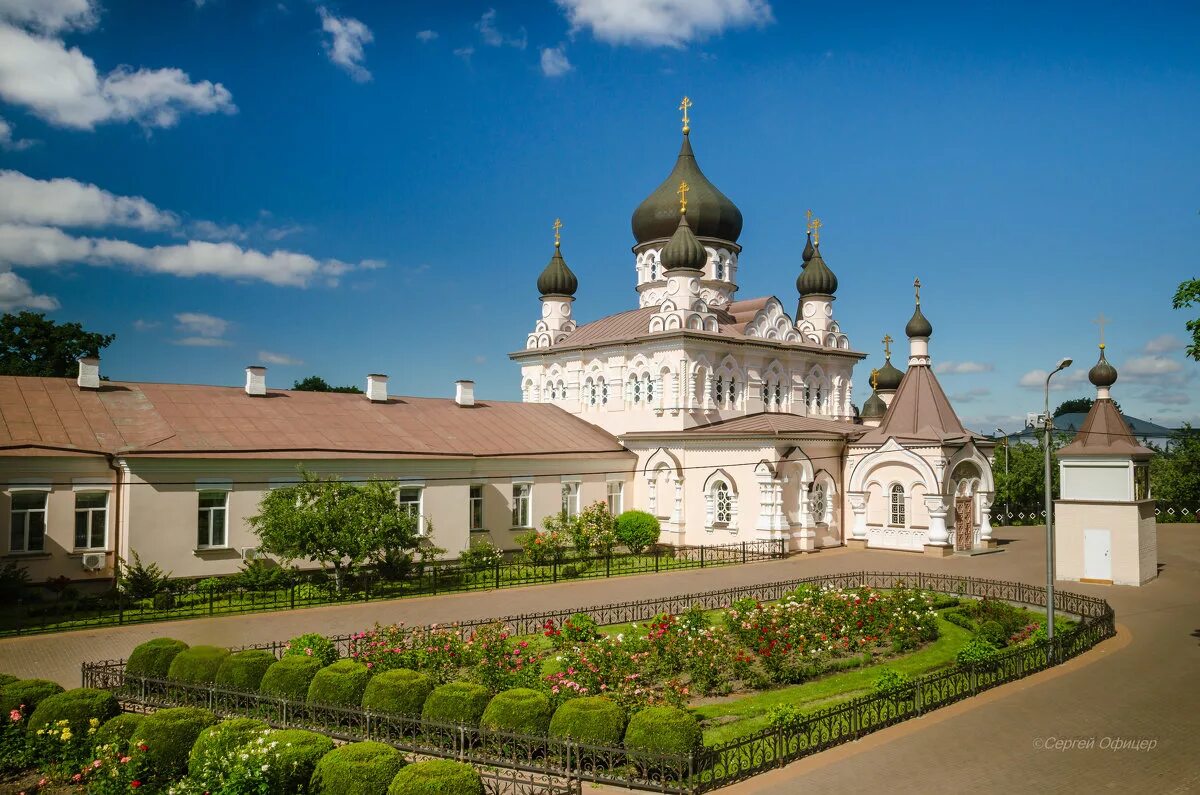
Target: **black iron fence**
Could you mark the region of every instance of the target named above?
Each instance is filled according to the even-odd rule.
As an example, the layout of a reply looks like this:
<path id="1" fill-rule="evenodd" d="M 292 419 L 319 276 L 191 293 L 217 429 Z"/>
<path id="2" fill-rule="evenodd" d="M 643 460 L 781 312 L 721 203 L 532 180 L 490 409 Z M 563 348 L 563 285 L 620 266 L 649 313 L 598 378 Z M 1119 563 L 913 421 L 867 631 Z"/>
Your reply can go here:
<path id="1" fill-rule="evenodd" d="M 282 587 L 246 588 L 236 575 L 219 578 L 170 580 L 158 593 L 137 600 L 120 591 L 98 596 L 67 594 L 0 606 L 0 637 L 6 636 L 221 615 L 280 610 L 319 605 L 364 602 L 452 592 L 484 590 L 565 581 L 760 562 L 787 556 L 786 541 L 778 539 L 705 546 L 658 546 L 644 553 L 617 552 L 607 555 L 567 555 L 561 560 L 535 564 L 523 559 L 498 560 L 486 565 L 456 559 L 413 563 L 409 571 L 389 577 L 377 569 L 366 569 L 339 585 L 325 572 L 288 573 L 291 581 Z"/>
<path id="2" fill-rule="evenodd" d="M 438 723 L 354 708 L 320 705 L 216 687 L 125 675 L 123 659 L 82 664 L 82 685 L 114 691 L 127 710 L 140 711 L 180 705 L 202 705 L 222 715 L 259 717 L 277 726 L 306 728 L 348 740 L 379 739 L 407 752 L 455 759 L 559 780 L 586 781 L 668 793 L 697 793 L 718 788 L 1061 663 L 1115 634 L 1114 613 L 1104 600 L 1069 592 L 1055 591 L 1056 610 L 1080 618 L 1077 624 L 1045 643 L 1012 648 L 986 661 L 957 666 L 920 677 L 896 690 L 856 698 L 688 755 L 658 755 L 617 747 L 593 746 L 558 739 L 485 730 L 466 725 Z M 1035 607 L 1046 606 L 1046 589 L 1017 582 L 962 577 L 949 574 L 869 572 L 863 571 L 806 578 L 662 598 L 454 624 L 463 634 L 483 623 L 505 621 L 517 635 L 539 631 L 548 619 L 557 620 L 576 612 L 588 612 L 600 625 L 642 620 L 663 611 L 678 612 L 697 603 L 709 609 L 725 607 L 742 596 L 773 602 L 803 583 L 831 587 L 917 588 L 968 597 L 999 599 Z M 344 653 L 350 649 L 354 636 L 341 636 L 336 640 Z M 282 652 L 282 642 L 256 646 Z"/>
<path id="3" fill-rule="evenodd" d="M 1045 508 L 1044 504 L 1030 505 L 1005 504 L 1002 499 L 997 499 L 991 509 L 990 520 L 994 527 L 1045 525 Z M 1200 523 L 1200 506 L 1161 501 L 1155 501 L 1153 512 L 1157 523 Z"/>

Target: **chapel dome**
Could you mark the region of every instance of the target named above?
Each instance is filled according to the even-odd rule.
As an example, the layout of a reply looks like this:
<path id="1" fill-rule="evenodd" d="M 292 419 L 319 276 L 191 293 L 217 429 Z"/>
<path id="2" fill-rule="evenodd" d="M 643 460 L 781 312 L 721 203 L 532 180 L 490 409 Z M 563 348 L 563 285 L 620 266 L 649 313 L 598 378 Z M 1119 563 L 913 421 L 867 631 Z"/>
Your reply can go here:
<path id="1" fill-rule="evenodd" d="M 922 337 L 926 338 L 931 337 L 933 329 L 931 324 L 928 319 L 924 316 L 918 303 L 912 316 L 906 325 L 905 330 L 906 335 L 910 338 L 915 338 Z"/>
<path id="2" fill-rule="evenodd" d="M 864 404 L 861 412 L 859 416 L 863 419 L 881 419 L 886 413 L 887 409 L 887 405 L 877 393 L 873 391 L 871 395 Z"/>
<path id="3" fill-rule="evenodd" d="M 1102 388 L 1110 387 L 1117 381 L 1118 375 L 1116 369 L 1106 360 L 1104 346 L 1102 343 L 1100 349 L 1100 357 L 1097 363 L 1089 370 L 1088 375 L 1090 381 L 1094 386 Z"/>
<path id="4" fill-rule="evenodd" d="M 573 296 L 578 288 L 578 280 L 574 273 L 569 269 L 561 255 L 560 246 L 556 243 L 554 253 L 549 262 L 537 279 L 537 287 L 541 295 L 554 295 Z"/>
<path id="5" fill-rule="evenodd" d="M 823 260 L 818 244 L 814 249 L 813 255 L 808 259 L 796 281 L 797 289 L 801 295 L 835 295 L 838 285 L 838 281 L 836 276 Z"/>
<path id="6" fill-rule="evenodd" d="M 707 261 L 707 251 L 693 233 L 688 222 L 687 214 L 680 213 L 676 229 L 661 253 L 660 260 L 665 272 L 680 270 L 702 271 Z"/>
<path id="7" fill-rule="evenodd" d="M 736 243 L 742 229 L 743 221 L 740 210 L 705 177 L 695 159 L 688 134 L 684 133 L 682 145 L 674 168 L 664 181 L 637 207 L 632 216 L 631 226 L 637 245 L 671 237 L 677 227 L 679 202 L 678 191 L 681 182 L 686 182 L 690 188 L 687 196 L 689 221 L 693 234 L 701 238 L 713 238 Z"/>
<path id="8" fill-rule="evenodd" d="M 877 390 L 888 391 L 893 391 L 897 390 L 904 375 L 904 373 L 894 366 L 891 361 L 890 356 L 886 358 L 884 366 L 875 372 L 875 385 Z"/>

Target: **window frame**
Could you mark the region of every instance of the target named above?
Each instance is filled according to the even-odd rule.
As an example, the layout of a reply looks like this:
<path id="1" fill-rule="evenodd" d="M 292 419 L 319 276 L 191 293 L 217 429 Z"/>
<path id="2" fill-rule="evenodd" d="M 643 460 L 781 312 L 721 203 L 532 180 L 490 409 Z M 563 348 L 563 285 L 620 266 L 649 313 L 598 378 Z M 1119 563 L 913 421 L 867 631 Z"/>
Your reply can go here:
<path id="1" fill-rule="evenodd" d="M 731 486 L 723 479 L 719 478 L 713 482 L 710 488 L 713 504 L 713 526 L 727 526 L 732 522 L 733 514 L 733 492 Z"/>
<path id="2" fill-rule="evenodd" d="M 483 484 L 472 484 L 469 486 L 468 505 L 469 519 L 468 517 L 469 529 L 472 532 L 476 532 L 485 531 L 484 520 L 484 488 Z"/>
<path id="3" fill-rule="evenodd" d="M 74 511 L 75 521 L 73 540 L 74 544 L 73 549 L 87 551 L 106 550 L 108 542 L 108 510 L 110 499 L 110 489 L 104 488 L 95 488 L 77 487 L 74 492 L 75 500 L 75 507 Z M 94 542 L 95 516 L 98 512 L 101 516 L 100 543 L 79 544 L 79 521 L 81 513 L 86 515 L 85 526 L 85 541 Z M 79 500 L 81 496 L 97 496 L 103 496 L 104 500 L 103 507 L 79 507 Z"/>
<path id="4" fill-rule="evenodd" d="M 577 479 L 565 479 L 561 481 L 562 491 L 562 503 L 561 508 L 562 514 L 569 518 L 573 518 L 579 516 L 581 509 L 581 481 Z"/>
<path id="5" fill-rule="evenodd" d="M 606 484 L 606 501 L 609 511 L 614 517 L 623 512 L 624 486 L 624 480 L 608 480 Z M 614 496 L 616 497 L 614 506 Z M 616 487 L 615 493 L 614 486 Z"/>
<path id="6" fill-rule="evenodd" d="M 49 496 L 50 492 L 49 487 L 26 486 L 14 486 L 9 489 L 10 505 L 10 524 L 9 529 L 8 552 L 15 554 L 40 554 L 45 552 L 45 544 L 48 521 Z M 39 547 L 35 549 L 30 548 L 30 529 L 31 519 L 34 514 L 41 514 L 41 542 Z M 41 508 L 16 508 L 16 496 L 29 494 L 42 495 Z M 20 547 L 13 544 L 17 527 L 17 513 L 25 515 L 21 524 L 22 530 L 22 543 Z"/>
<path id="7" fill-rule="evenodd" d="M 230 491 L 227 489 L 202 487 L 197 490 L 198 501 L 197 506 L 197 520 L 207 513 L 207 537 L 208 543 L 200 543 L 200 529 L 198 520 L 195 550 L 217 550 L 230 548 L 229 541 L 229 509 L 228 502 Z M 214 522 L 213 517 L 220 511 L 221 521 L 222 543 L 216 544 L 212 543 Z M 202 504 L 207 495 L 220 495 L 221 501 L 221 506 Z"/>
<path id="8" fill-rule="evenodd" d="M 407 506 L 415 506 L 415 510 L 407 511 L 414 516 L 417 522 L 417 536 L 424 536 L 426 532 L 426 524 L 424 520 L 424 500 L 425 486 L 421 484 L 407 483 L 398 483 L 396 495 L 397 505 L 403 510 Z M 405 491 L 416 491 L 416 501 L 403 499 Z"/>
<path id="9" fill-rule="evenodd" d="M 894 527 L 907 527 L 906 494 L 903 485 L 898 483 L 892 485 L 889 489 L 889 526 Z"/>
<path id="10" fill-rule="evenodd" d="M 512 528 L 533 529 L 532 493 L 533 481 L 513 481 L 512 486 Z M 524 517 L 520 516 L 523 511 Z"/>

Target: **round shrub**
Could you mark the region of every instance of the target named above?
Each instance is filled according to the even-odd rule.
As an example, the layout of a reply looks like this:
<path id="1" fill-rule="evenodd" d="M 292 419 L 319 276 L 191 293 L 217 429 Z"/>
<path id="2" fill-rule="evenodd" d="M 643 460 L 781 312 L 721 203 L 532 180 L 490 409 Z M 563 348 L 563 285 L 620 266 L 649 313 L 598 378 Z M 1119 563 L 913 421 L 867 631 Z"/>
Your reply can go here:
<path id="1" fill-rule="evenodd" d="M 130 750 L 146 745 L 147 770 L 151 770 L 156 781 L 165 782 L 182 776 L 187 770 L 189 753 L 202 731 L 218 721 L 211 711 L 193 707 L 177 707 L 157 711 L 147 716 L 137 727 L 130 740 Z"/>
<path id="2" fill-rule="evenodd" d="M 188 644 L 182 641 L 170 638 L 157 638 L 137 645 L 126 660 L 126 675 L 155 678 L 167 678 L 173 659 L 181 652 L 189 648 Z"/>
<path id="3" fill-rule="evenodd" d="M 195 778 L 201 778 L 206 767 L 228 756 L 234 749 L 246 744 L 259 734 L 270 728 L 266 722 L 257 719 L 241 717 L 226 720 L 204 729 L 199 735 L 189 753 L 187 766 L 189 775 Z"/>
<path id="4" fill-rule="evenodd" d="M 319 660 L 322 666 L 327 666 L 337 661 L 339 657 L 336 645 L 328 637 L 315 633 L 307 633 L 289 640 L 283 653 L 284 656 L 302 656 L 311 657 Z"/>
<path id="5" fill-rule="evenodd" d="M 287 729 L 272 732 L 268 737 L 268 741 L 277 743 L 276 750 L 279 759 L 271 775 L 271 792 L 287 793 L 304 792 L 320 759 L 334 748 L 333 740 L 327 736 L 310 731 L 297 729 Z"/>
<path id="6" fill-rule="evenodd" d="M 396 714 L 411 717 L 420 717 L 424 703 L 434 688 L 434 682 L 428 675 L 409 669 L 394 669 L 374 676 L 368 684 L 361 703 L 362 708 L 381 713 Z"/>
<path id="7" fill-rule="evenodd" d="M 64 688 L 58 683 L 43 679 L 21 679 L 0 687 L 0 720 L 7 722 L 9 714 L 14 710 L 23 707 L 23 713 L 27 719 L 35 712 L 39 704 L 50 697 L 64 692 Z"/>
<path id="8" fill-rule="evenodd" d="M 603 746 L 618 746 L 625 732 L 626 718 L 623 708 L 610 699 L 599 695 L 569 699 L 555 710 L 549 725 L 549 735 L 554 738 L 568 738 L 584 744 Z"/>
<path id="9" fill-rule="evenodd" d="M 990 620 L 984 622 L 980 627 L 978 633 L 979 637 L 995 647 L 999 648 L 1004 646 L 1008 637 L 1004 627 L 999 622 Z"/>
<path id="10" fill-rule="evenodd" d="M 191 684 L 212 684 L 220 667 L 231 654 L 227 649 L 214 646 L 202 645 L 189 648 L 179 653 L 172 661 L 168 670 L 168 678 L 175 681 Z"/>
<path id="11" fill-rule="evenodd" d="M 403 755 L 393 747 L 382 743 L 369 741 L 343 745 L 324 755 L 318 762 L 309 784 L 308 792 L 312 795 L 378 795 L 387 791 L 390 783 L 405 763 Z"/>
<path id="12" fill-rule="evenodd" d="M 341 660 L 319 670 L 310 684 L 306 699 L 310 703 L 343 706 L 359 706 L 368 683 L 371 677 L 371 671 L 364 664 L 351 660 Z"/>
<path id="13" fill-rule="evenodd" d="M 514 688 L 499 693 L 490 700 L 480 720 L 480 726 L 486 729 L 539 736 L 543 736 L 547 733 L 553 711 L 549 699 L 545 694 L 529 688 Z"/>
<path id="14" fill-rule="evenodd" d="M 137 728 L 144 719 L 146 715 L 135 713 L 121 713 L 103 723 L 97 730 L 93 738 L 93 745 L 97 748 L 107 745 L 116 745 L 122 750 L 127 748 L 131 739 Z"/>
<path id="15" fill-rule="evenodd" d="M 387 791 L 388 795 L 483 795 L 484 789 L 479 773 L 469 765 L 449 760 L 429 760 L 415 763 L 402 768 L 392 781 Z"/>
<path id="16" fill-rule="evenodd" d="M 220 665 L 215 678 L 215 683 L 219 686 L 232 689 L 247 691 L 257 691 L 266 672 L 277 660 L 271 652 L 263 649 L 250 649 L 230 654 Z"/>
<path id="17" fill-rule="evenodd" d="M 66 720 L 73 733 L 83 734 L 87 731 L 90 721 L 94 719 L 102 723 L 120 713 L 120 704 L 112 693 L 101 690 L 86 688 L 78 688 L 53 695 L 41 701 L 29 718 L 29 726 L 34 730 Z"/>
<path id="18" fill-rule="evenodd" d="M 285 656 L 268 667 L 259 686 L 259 692 L 264 695 L 302 701 L 306 698 L 309 687 L 315 675 L 322 668 L 319 660 L 303 656 Z"/>
<path id="19" fill-rule="evenodd" d="M 482 685 L 466 682 L 453 682 L 437 687 L 430 693 L 423 706 L 422 719 L 444 723 L 460 723 L 477 726 L 491 699 L 489 691 Z"/>
<path id="20" fill-rule="evenodd" d="M 633 553 L 639 553 L 658 542 L 661 529 L 659 519 L 649 513 L 635 510 L 624 512 L 617 517 L 615 531 L 618 541 Z"/>
<path id="21" fill-rule="evenodd" d="M 700 749 L 702 742 L 702 730 L 696 717 L 686 710 L 669 706 L 648 707 L 633 714 L 625 731 L 624 744 L 626 748 L 657 754 L 684 754 Z"/>

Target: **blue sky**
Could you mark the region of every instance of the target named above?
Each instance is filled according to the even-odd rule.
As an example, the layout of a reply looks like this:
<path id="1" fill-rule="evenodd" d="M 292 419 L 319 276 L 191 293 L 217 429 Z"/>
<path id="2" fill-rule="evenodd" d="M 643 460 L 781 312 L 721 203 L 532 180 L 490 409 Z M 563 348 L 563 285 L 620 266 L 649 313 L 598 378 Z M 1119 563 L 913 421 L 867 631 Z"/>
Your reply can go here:
<path id="1" fill-rule="evenodd" d="M 679 145 L 679 97 L 692 97 L 692 139 L 703 170 L 744 212 L 740 297 L 775 294 L 792 307 L 807 207 L 823 219 L 823 254 L 841 282 L 835 312 L 855 347 L 873 355 L 857 373 L 859 400 L 884 333 L 902 339 L 916 275 L 935 331 L 930 351 L 960 414 L 975 428 L 1013 427 L 1042 401 L 1036 373 L 1068 354 L 1077 360 L 1054 399 L 1093 393 L 1082 379 L 1096 357 L 1097 314 L 1108 315 L 1109 356 L 1122 374 L 1113 394 L 1130 413 L 1170 424 L 1200 418 L 1195 365 L 1182 356 L 1184 314 L 1169 307 L 1177 283 L 1200 274 L 1200 148 L 1200 9 L 1193 4 L 800 4 L 751 0 L 565 0 L 521 3 L 214 0 L 0 0 L 0 308 L 35 308 L 119 336 L 104 355 L 103 372 L 115 379 L 238 384 L 246 364 L 266 362 L 272 387 L 317 372 L 332 382 L 361 384 L 367 372 L 389 372 L 394 393 L 450 396 L 455 378 L 473 377 L 484 397 L 518 398 L 518 367 L 507 360 L 540 315 L 534 280 L 552 252 L 552 219 L 563 218 L 563 253 L 581 281 L 575 312 L 584 321 L 636 306 L 629 216 L 670 170 Z"/>

